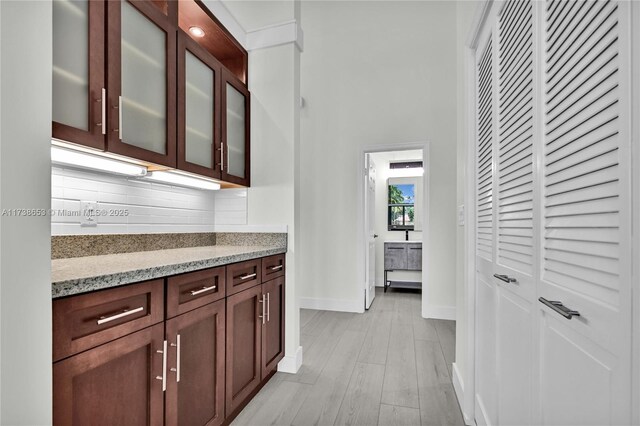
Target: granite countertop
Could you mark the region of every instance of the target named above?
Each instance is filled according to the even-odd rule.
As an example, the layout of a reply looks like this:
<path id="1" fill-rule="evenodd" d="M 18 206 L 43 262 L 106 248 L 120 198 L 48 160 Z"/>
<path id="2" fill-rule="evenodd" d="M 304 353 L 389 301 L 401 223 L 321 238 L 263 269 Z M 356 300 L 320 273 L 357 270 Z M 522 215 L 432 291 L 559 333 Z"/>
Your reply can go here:
<path id="1" fill-rule="evenodd" d="M 163 277 L 277 254 L 286 253 L 286 247 L 276 246 L 238 246 L 216 245 L 212 246 L 181 248 L 139 252 L 70 258 L 52 260 L 52 297 L 57 298 Z"/>

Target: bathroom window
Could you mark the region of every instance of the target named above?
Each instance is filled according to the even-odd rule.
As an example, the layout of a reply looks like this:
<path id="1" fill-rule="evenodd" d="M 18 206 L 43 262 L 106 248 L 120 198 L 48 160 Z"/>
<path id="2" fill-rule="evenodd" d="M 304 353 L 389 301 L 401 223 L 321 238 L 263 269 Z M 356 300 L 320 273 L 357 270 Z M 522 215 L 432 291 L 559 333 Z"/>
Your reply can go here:
<path id="1" fill-rule="evenodd" d="M 388 230 L 414 230 L 415 210 L 415 196 L 414 191 L 415 185 L 411 184 L 389 184 L 388 189 Z"/>

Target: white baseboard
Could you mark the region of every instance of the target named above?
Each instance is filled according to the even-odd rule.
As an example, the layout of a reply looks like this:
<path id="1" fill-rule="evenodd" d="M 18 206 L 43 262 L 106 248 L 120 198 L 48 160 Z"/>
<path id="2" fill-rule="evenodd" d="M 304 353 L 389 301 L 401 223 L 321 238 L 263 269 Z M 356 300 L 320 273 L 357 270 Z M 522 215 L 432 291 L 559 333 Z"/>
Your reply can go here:
<path id="1" fill-rule="evenodd" d="M 292 356 L 285 356 L 278 364 L 278 371 L 281 372 L 295 374 L 297 373 L 301 366 L 303 361 L 303 349 L 300 345 Z"/>
<path id="2" fill-rule="evenodd" d="M 300 308 L 306 309 L 325 310 L 331 311 L 350 312 L 360 313 L 364 312 L 364 299 L 360 300 L 331 299 L 319 298 L 308 298 L 302 297 L 300 300 Z"/>
<path id="3" fill-rule="evenodd" d="M 476 425 L 481 426 L 492 426 L 488 419 L 484 405 L 480 399 L 479 399 L 477 393 L 475 399 L 476 403 L 476 407 L 474 417 L 476 420 Z"/>
<path id="4" fill-rule="evenodd" d="M 473 421 L 473 416 L 469 416 L 465 411 L 464 385 L 464 383 L 460 374 L 456 363 L 454 362 L 452 365 L 452 380 L 455 393 L 458 400 L 458 403 L 462 413 L 465 424 L 470 426 L 474 424 Z"/>
<path id="5" fill-rule="evenodd" d="M 456 320 L 456 306 L 444 306 L 428 305 L 423 307 L 423 317 L 429 319 Z"/>

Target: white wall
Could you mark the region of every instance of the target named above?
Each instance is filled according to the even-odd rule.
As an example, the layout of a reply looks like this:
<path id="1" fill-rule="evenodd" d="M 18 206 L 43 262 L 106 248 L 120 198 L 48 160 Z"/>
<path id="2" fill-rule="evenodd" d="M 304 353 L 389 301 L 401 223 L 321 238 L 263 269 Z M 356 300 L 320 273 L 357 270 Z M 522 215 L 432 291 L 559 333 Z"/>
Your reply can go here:
<path id="1" fill-rule="evenodd" d="M 299 339 L 299 324 L 298 285 L 299 280 L 298 257 L 298 223 L 297 194 L 299 190 L 298 165 L 300 132 L 299 123 L 300 69 L 300 51 L 294 42 L 287 42 L 277 46 L 249 51 L 249 88 L 251 92 L 251 187 L 248 191 L 248 226 L 263 226 L 286 225 L 288 232 L 288 250 L 287 254 L 285 332 L 286 337 L 285 358 L 279 365 L 280 371 L 295 372 L 302 361 L 302 350 Z M 287 1 L 243 2 L 224 1 L 225 5 L 247 31 L 273 24 L 299 19 L 299 1 Z"/>
<path id="2" fill-rule="evenodd" d="M 422 150 L 408 150 L 402 151 L 382 152 L 371 154 L 376 166 L 375 223 L 375 233 L 379 236 L 376 240 L 376 286 L 380 287 L 384 286 L 384 241 L 405 240 L 405 231 L 388 231 L 388 183 L 390 168 L 390 162 L 406 160 L 422 160 L 423 155 Z M 422 281 L 422 273 L 418 271 L 397 271 L 389 273 L 389 279 L 415 281 Z M 418 205 L 419 198 L 422 193 L 422 176 L 417 177 L 404 178 L 420 182 L 414 190 L 416 195 L 416 218 L 422 214 Z M 423 233 L 410 231 L 409 236 L 410 240 L 422 241 Z"/>
<path id="3" fill-rule="evenodd" d="M 456 145 L 456 16 L 456 2 L 420 1 L 306 2 L 302 3 L 302 24 L 305 34 L 305 48 L 301 65 L 301 92 L 307 103 L 301 114 L 301 248 L 301 268 L 307 277 L 300 285 L 301 296 L 306 300 L 345 306 L 362 306 L 364 285 L 357 281 L 358 237 L 358 159 L 360 150 L 371 145 L 429 141 L 431 157 L 429 247 L 431 267 L 428 272 L 430 284 L 429 304 L 436 312 L 440 307 L 451 312 L 455 305 L 455 288 L 452 273 L 455 267 Z"/>
<path id="4" fill-rule="evenodd" d="M 50 221 L 47 216 L 14 216 L 3 215 L 0 219 L 0 406 L 0 425 L 51 425 L 52 399 L 51 336 Z M 50 177 L 51 93 L 52 48 L 50 40 L 46 35 L 52 33 L 52 10 L 50 1 L 1 1 L 0 6 L 0 209 L 48 209 L 50 202 Z M 38 30 L 25 30 L 25 22 L 30 28 Z"/>

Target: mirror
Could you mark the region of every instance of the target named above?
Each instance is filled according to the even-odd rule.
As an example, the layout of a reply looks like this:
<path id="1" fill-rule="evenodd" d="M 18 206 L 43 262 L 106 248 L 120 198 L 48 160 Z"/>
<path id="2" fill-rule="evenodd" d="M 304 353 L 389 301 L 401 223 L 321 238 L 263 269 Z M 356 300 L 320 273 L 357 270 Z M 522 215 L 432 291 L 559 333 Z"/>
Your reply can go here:
<path id="1" fill-rule="evenodd" d="M 422 227 L 421 219 L 422 209 L 422 177 L 405 177 L 401 178 L 389 178 L 387 182 L 388 194 L 388 231 L 404 231 L 408 230 L 413 231 L 421 231 Z"/>

